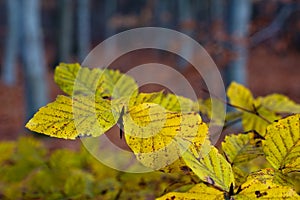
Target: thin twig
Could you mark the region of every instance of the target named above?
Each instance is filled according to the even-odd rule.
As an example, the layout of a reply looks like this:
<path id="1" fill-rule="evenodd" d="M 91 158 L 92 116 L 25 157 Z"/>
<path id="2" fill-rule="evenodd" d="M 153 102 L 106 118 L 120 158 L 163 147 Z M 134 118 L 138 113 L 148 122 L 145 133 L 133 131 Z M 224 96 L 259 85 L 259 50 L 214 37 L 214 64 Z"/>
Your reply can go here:
<path id="1" fill-rule="evenodd" d="M 259 114 L 254 105 L 253 104 L 254 110 L 250 110 L 236 105 L 234 105 L 226 101 L 225 101 L 216 95 L 215 95 L 207 90 L 203 88 L 201 90 L 209 94 L 218 100 L 227 105 L 241 110 L 255 115 L 259 117 L 268 123 L 270 124 L 273 122 L 271 122 L 267 119 Z"/>

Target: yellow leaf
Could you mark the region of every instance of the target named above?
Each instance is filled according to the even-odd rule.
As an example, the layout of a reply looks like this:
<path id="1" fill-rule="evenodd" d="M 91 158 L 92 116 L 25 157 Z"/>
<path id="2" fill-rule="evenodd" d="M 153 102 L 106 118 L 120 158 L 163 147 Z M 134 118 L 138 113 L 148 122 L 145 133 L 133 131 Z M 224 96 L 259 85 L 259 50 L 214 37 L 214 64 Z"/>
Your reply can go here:
<path id="1" fill-rule="evenodd" d="M 230 103 L 241 108 L 249 110 L 253 110 L 254 108 L 254 100 L 252 94 L 249 89 L 248 89 L 242 85 L 235 82 L 232 82 L 228 88 L 227 91 L 227 95 L 230 100 Z"/>
<path id="2" fill-rule="evenodd" d="M 73 93 L 74 82 L 77 76 L 77 74 L 81 67 L 78 63 L 71 64 L 61 63 L 55 68 L 54 79 L 56 83 L 60 88 L 62 90 L 67 94 L 70 95 L 74 94 Z"/>
<path id="3" fill-rule="evenodd" d="M 265 136 L 266 128 L 269 124 L 281 118 L 277 113 L 300 113 L 300 105 L 295 103 L 287 97 L 283 95 L 277 94 L 272 94 L 265 97 L 259 97 L 256 99 L 254 99 L 250 91 L 245 87 L 234 82 L 228 88 L 227 94 L 230 100 L 230 103 L 243 113 L 242 117 L 242 121 L 243 127 L 245 131 L 254 130 L 258 132 L 261 136 Z"/>
<path id="4" fill-rule="evenodd" d="M 104 80 L 101 85 L 104 91 L 103 92 L 103 96 L 106 96 L 114 98 L 118 98 L 126 96 L 129 97 L 133 95 L 134 96 L 136 95 L 138 91 L 138 87 L 134 79 L 131 77 L 116 70 L 105 69 L 104 72 Z"/>
<path id="5" fill-rule="evenodd" d="M 168 110 L 172 111 L 183 112 L 191 112 L 192 110 L 193 102 L 191 99 L 183 97 L 184 96 L 179 96 L 174 94 L 168 93 L 162 98 L 161 102 L 153 102 L 159 104 Z"/>
<path id="6" fill-rule="evenodd" d="M 200 183 L 196 185 L 188 191 L 183 193 L 177 192 L 172 192 L 168 193 L 161 197 L 155 199 L 158 200 L 207 200 L 215 200 L 224 199 L 224 192 L 212 187 L 210 187 L 202 183 Z"/>
<path id="7" fill-rule="evenodd" d="M 241 185 L 241 184 L 245 182 L 246 179 L 249 174 L 250 173 L 246 170 L 242 168 L 244 167 L 238 166 L 234 166 L 233 164 L 232 169 L 234 174 L 235 184 L 236 187 Z"/>
<path id="8" fill-rule="evenodd" d="M 205 100 L 199 99 L 194 104 L 194 111 L 200 112 L 201 114 L 205 115 L 210 119 L 210 123 L 212 123 L 216 125 L 223 125 L 225 113 L 225 106 L 223 102 L 215 98 L 209 98 Z M 213 112 L 212 107 L 213 105 L 217 107 L 213 110 L 216 112 Z"/>
<path id="9" fill-rule="evenodd" d="M 283 174 L 281 171 L 277 170 L 274 169 L 274 175 L 273 182 L 280 185 L 284 186 L 288 186 L 294 188 L 296 187 L 296 183 L 295 182 L 294 177 L 291 176 L 292 172 L 291 174 Z"/>
<path id="10" fill-rule="evenodd" d="M 248 134 L 229 135 L 225 137 L 224 143 L 223 141 L 222 144 L 222 149 L 226 155 L 227 159 L 228 158 L 229 162 L 236 166 L 242 164 L 260 156 L 264 155 L 260 146 L 261 139 L 254 139 L 254 135 L 252 133 L 248 133 Z"/>
<path id="11" fill-rule="evenodd" d="M 279 121 L 268 126 L 267 131 L 265 138 L 265 141 L 263 141 L 263 150 L 265 154 L 267 159 L 275 169 L 281 170 L 285 173 L 295 171 L 299 171 L 300 169 L 300 122 L 299 117 L 300 119 L 300 114 L 298 114 L 279 120 Z"/>
<path id="12" fill-rule="evenodd" d="M 78 63 L 72 64 L 61 63 L 55 70 L 54 79 L 58 86 L 67 94 L 71 96 L 74 94 L 90 95 L 95 95 L 98 97 L 112 97 L 117 98 L 123 96 L 128 96 L 138 89 L 134 79 L 116 70 L 104 69 L 95 68 L 91 69 L 85 67 L 81 67 Z"/>
<path id="13" fill-rule="evenodd" d="M 139 93 L 134 96 L 131 96 L 131 97 L 128 104 L 130 108 L 131 107 L 136 106 L 140 104 L 147 103 L 151 103 L 160 102 L 163 96 L 163 92 L 154 92 L 152 93 Z"/>
<path id="14" fill-rule="evenodd" d="M 216 148 L 206 143 L 204 147 L 203 146 L 204 150 L 208 152 L 207 154 L 201 153 L 196 157 L 192 153 L 188 151 L 183 155 L 183 159 L 184 159 L 186 163 L 192 170 L 202 181 L 207 182 L 222 189 L 223 190 L 229 192 L 231 184 L 235 185 L 234 184 L 234 177 L 231 165 L 227 162 L 225 158 L 220 154 Z"/>
<path id="15" fill-rule="evenodd" d="M 72 64 L 60 63 L 60 65 L 56 67 L 54 77 L 54 79 L 58 86 L 67 94 L 71 96 L 75 93 L 77 94 L 92 95 L 96 93 L 96 87 L 98 93 L 102 93 L 103 91 L 100 86 L 100 84 L 103 80 L 103 71 L 97 68 L 92 69 L 86 68 L 81 68 L 81 66 L 77 63 Z"/>
<path id="16" fill-rule="evenodd" d="M 271 123 L 276 120 L 280 118 L 274 110 L 269 110 L 263 105 L 268 105 L 267 103 L 263 104 L 261 104 L 263 98 L 259 99 L 254 99 L 249 89 L 237 83 L 233 82 L 229 87 L 227 91 L 227 95 L 229 98 L 231 104 L 239 110 L 242 111 L 242 124 L 245 131 L 249 131 L 253 130 L 257 131 L 260 135 L 265 136 L 266 127 Z M 268 102 L 271 100 L 266 100 Z"/>
<path id="17" fill-rule="evenodd" d="M 300 197 L 293 189 L 289 187 L 276 184 L 273 180 L 274 176 L 274 171 L 271 169 L 265 169 L 253 174 L 248 177 L 246 182 L 241 186 L 241 190 L 238 194 L 233 196 L 233 199 L 237 200 L 242 199 L 240 200 L 249 199 L 249 200 L 256 199 L 289 199 L 293 200 L 300 199 Z"/>
<path id="18" fill-rule="evenodd" d="M 291 100 L 286 96 L 281 94 L 272 94 L 265 97 L 260 97 L 256 99 L 257 103 L 255 104 L 259 104 L 269 110 L 278 113 L 300 113 L 300 105 Z"/>
<path id="19" fill-rule="evenodd" d="M 44 107 L 42 107 L 26 125 L 27 128 L 33 131 L 45 134 L 54 137 L 68 139 L 74 139 L 80 136 L 98 136 L 102 134 L 110 128 L 116 123 L 114 116 L 112 112 L 110 102 L 109 100 L 101 99 L 94 100 L 94 99 L 88 96 L 77 96 L 72 99 L 72 98 L 60 95 L 54 102 L 50 103 Z"/>
<path id="20" fill-rule="evenodd" d="M 260 156 L 264 155 L 264 154 L 261 147 L 261 139 L 255 139 L 253 133 L 249 133 L 247 134 L 229 135 L 225 137 L 224 143 L 223 141 L 222 144 L 222 149 L 224 152 L 228 160 L 232 165 L 233 170 L 235 179 L 236 185 L 240 185 L 245 179 L 247 176 L 249 172 L 244 167 L 244 165 L 249 165 L 249 161 L 250 161 Z"/>
<path id="21" fill-rule="evenodd" d="M 186 150 L 190 145 L 200 148 L 207 135 L 208 128 L 201 120 L 200 116 L 196 113 L 181 113 L 168 111 L 159 105 L 151 103 L 144 103 L 133 107 L 128 111 L 127 111 L 123 118 L 125 135 L 126 141 L 129 146 L 136 155 L 137 159 L 146 166 L 153 169 L 160 169 L 171 164 L 179 158 L 183 152 L 181 146 L 185 146 Z"/>
<path id="22" fill-rule="evenodd" d="M 259 116 L 256 115 L 252 113 L 244 112 L 242 116 L 242 123 L 245 131 L 250 131 L 254 130 L 262 136 L 264 137 L 266 132 L 266 129 L 268 125 L 276 120 L 280 119 L 280 116 L 277 115 L 273 112 L 269 111 L 263 107 L 260 107 L 257 111 L 259 114 Z"/>
<path id="23" fill-rule="evenodd" d="M 166 109 L 170 111 L 183 112 L 190 112 L 192 111 L 193 101 L 190 99 L 186 98 L 182 96 L 178 96 L 174 94 L 165 94 L 162 92 L 155 92 L 153 93 L 140 93 L 135 96 L 132 96 L 129 103 L 129 107 L 134 106 L 144 103 L 153 103 L 158 104 Z"/>

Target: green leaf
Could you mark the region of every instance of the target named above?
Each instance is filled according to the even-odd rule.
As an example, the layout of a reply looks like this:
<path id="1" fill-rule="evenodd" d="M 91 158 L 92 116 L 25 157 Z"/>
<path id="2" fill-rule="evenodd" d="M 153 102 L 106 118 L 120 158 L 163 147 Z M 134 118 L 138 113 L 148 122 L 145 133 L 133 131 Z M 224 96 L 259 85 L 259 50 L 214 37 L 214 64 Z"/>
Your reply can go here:
<path id="1" fill-rule="evenodd" d="M 74 139 L 80 136 L 92 136 L 96 137 L 102 134 L 113 126 L 116 122 L 111 107 L 110 101 L 103 99 L 94 99 L 88 96 L 77 96 L 72 99 L 68 97 L 59 95 L 55 101 L 41 108 L 34 116 L 26 125 L 27 128 L 33 131 L 45 134 L 54 137 L 62 138 L 67 139 Z"/>
<path id="2" fill-rule="evenodd" d="M 46 199 L 53 199 L 54 195 L 57 199 L 59 198 L 63 198 L 63 194 L 61 193 L 60 189 L 63 185 L 56 177 L 50 169 L 46 167 L 41 167 L 43 168 L 34 169 L 32 173 L 31 173 L 27 176 L 26 185 L 25 183 L 22 190 L 26 191 L 25 195 L 27 199 L 35 199 L 42 198 L 42 197 Z M 47 196 L 47 198 L 44 197 Z"/>
<path id="3" fill-rule="evenodd" d="M 127 173 L 121 174 L 119 178 L 122 183 L 123 187 L 122 188 L 122 192 L 119 199 L 142 199 L 140 200 L 149 199 L 153 199 L 172 187 L 177 185 L 177 188 L 183 184 L 187 185 L 187 182 L 182 182 L 182 176 L 175 174 L 169 174 L 158 172 L 151 172 L 149 173 L 141 173 L 137 174 L 131 173 Z M 189 181 L 190 181 L 190 177 L 186 177 Z"/>
<path id="4" fill-rule="evenodd" d="M 96 184 L 94 188 L 94 199 L 109 200 L 113 199 L 117 199 L 117 198 L 119 194 L 122 189 L 122 186 L 120 182 L 113 178 L 103 178 L 105 179 L 100 179 Z"/>
<path id="5" fill-rule="evenodd" d="M 254 108 L 254 99 L 250 90 L 245 87 L 242 85 L 235 82 L 232 82 L 229 86 L 227 90 L 227 95 L 229 99 L 231 104 L 240 108 L 241 108 L 249 110 L 253 110 Z"/>
<path id="6" fill-rule="evenodd" d="M 259 104 L 269 110 L 278 113 L 300 113 L 300 105 L 291 100 L 286 96 L 281 94 L 272 94 L 265 97 L 260 97 L 256 99 L 257 103 L 255 104 Z"/>
<path id="7" fill-rule="evenodd" d="M 59 171 L 63 172 L 65 169 L 80 168 L 82 167 L 82 161 L 80 155 L 79 156 L 77 152 L 72 151 L 68 149 L 58 149 L 51 154 L 49 161 L 49 166 L 55 171 Z"/>
<path id="8" fill-rule="evenodd" d="M 268 126 L 267 131 L 265 138 L 265 141 L 263 141 L 263 150 L 265 154 L 267 159 L 275 169 L 281 170 L 285 173 L 295 171 L 300 171 L 300 127 L 299 123 L 300 114 L 298 114 L 279 120 L 279 121 Z"/>
<path id="9" fill-rule="evenodd" d="M 39 166 L 44 163 L 44 158 L 46 154 L 46 150 L 41 142 L 37 140 L 32 137 L 23 137 L 19 139 L 17 143 L 17 152 L 15 158 L 16 159 L 21 162 L 26 162 L 29 164 L 33 166 Z"/>
<path id="10" fill-rule="evenodd" d="M 84 166 L 81 168 L 86 168 L 94 175 L 95 179 L 100 180 L 106 179 L 109 178 L 115 178 L 119 173 L 120 172 L 114 169 L 113 169 L 99 161 L 97 158 L 91 155 L 91 152 L 88 151 L 85 146 L 82 146 L 81 149 L 80 155 L 78 155 L 76 156 L 82 157 L 84 162 Z M 98 148 L 101 153 L 103 153 L 103 148 Z M 97 147 L 99 147 L 99 143 L 96 141 L 98 145 Z M 94 138 L 93 138 L 91 139 L 96 139 Z"/>
<path id="11" fill-rule="evenodd" d="M 183 193 L 179 192 L 172 192 L 165 194 L 165 195 L 158 198 L 155 199 L 157 200 L 192 200 L 201 199 L 205 200 L 208 199 L 215 200 L 224 199 L 224 192 L 212 187 L 210 187 L 202 183 L 200 183 L 196 185 L 188 191 Z"/>
<path id="12" fill-rule="evenodd" d="M 7 182 L 19 182 L 27 176 L 36 168 L 43 166 L 45 162 L 46 149 L 43 147 L 42 143 L 30 137 L 23 137 L 18 140 L 16 144 L 16 148 L 14 152 L 11 156 L 7 163 L 2 164 L 0 170 L 0 180 Z"/>
<path id="13" fill-rule="evenodd" d="M 0 144 L 0 164 L 1 166 L 4 162 L 9 160 L 12 156 L 15 150 L 16 146 L 14 142 L 4 141 L 6 142 L 1 141 Z"/>
<path id="14" fill-rule="evenodd" d="M 70 199 L 87 199 L 87 197 L 92 197 L 92 184 L 94 180 L 93 179 L 92 175 L 86 172 L 85 172 L 78 170 L 72 170 L 70 174 L 67 178 L 64 185 L 64 190 L 63 188 L 64 194 L 66 194 L 69 198 Z"/>
<path id="15" fill-rule="evenodd" d="M 8 186 L 10 187 L 5 187 L 1 193 L 2 193 L 1 196 L 5 197 L 2 199 L 7 199 L 12 200 L 17 199 L 21 199 L 23 198 L 23 194 L 21 189 L 22 187 L 22 182 L 15 182 L 17 183 L 13 183 Z"/>
<path id="16" fill-rule="evenodd" d="M 279 185 L 275 183 L 274 184 L 273 178 L 274 180 L 274 171 L 271 169 L 265 169 L 253 174 L 248 177 L 246 182 L 241 186 L 241 192 L 236 195 L 233 196 L 233 199 L 237 200 L 242 199 L 240 200 L 250 199 L 248 200 L 257 199 L 289 199 L 293 200 L 300 199 L 300 197 L 291 187 Z"/>
<path id="17" fill-rule="evenodd" d="M 182 156 L 187 165 L 202 181 L 207 182 L 222 189 L 223 190 L 229 192 L 231 183 L 234 185 L 234 177 L 231 165 L 226 160 L 218 151 L 215 147 L 208 145 L 210 144 L 205 144 L 204 149 L 208 154 L 202 153 L 196 157 L 195 155 L 188 151 Z"/>

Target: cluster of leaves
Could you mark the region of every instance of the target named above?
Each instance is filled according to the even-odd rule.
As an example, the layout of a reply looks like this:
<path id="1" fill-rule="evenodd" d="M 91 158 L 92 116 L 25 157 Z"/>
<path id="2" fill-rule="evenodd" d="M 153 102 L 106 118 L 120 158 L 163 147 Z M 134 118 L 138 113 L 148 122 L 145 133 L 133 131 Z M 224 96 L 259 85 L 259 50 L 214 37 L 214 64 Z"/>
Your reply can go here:
<path id="1" fill-rule="evenodd" d="M 189 152 L 186 152 L 183 157 L 187 164 L 202 181 L 185 193 L 174 192 L 167 194 L 159 199 L 194 199 L 201 196 L 210 199 L 253 199 L 257 198 L 270 199 L 300 199 L 300 197 L 295 191 L 299 192 L 300 164 L 299 150 L 300 130 L 299 124 L 300 120 L 300 115 L 298 114 L 278 121 L 268 126 L 264 138 L 255 136 L 258 133 L 239 134 L 226 136 L 221 148 L 222 154 L 215 148 L 211 146 L 208 154 L 204 156 L 200 155 L 196 156 Z M 259 157 L 266 158 L 269 164 L 263 163 L 255 169 L 250 162 Z"/>
<path id="2" fill-rule="evenodd" d="M 180 185 L 184 185 L 190 183 L 190 177 L 159 172 L 155 172 L 140 174 L 124 173 L 110 168 L 102 164 L 92 156 L 83 148 L 79 150 L 61 149 L 50 151 L 44 146 L 42 142 L 31 137 L 25 137 L 13 142 L 0 142 L 0 199 L 52 199 L 99 199 L 103 200 L 118 199 L 127 199 L 153 199 L 158 196 L 171 189 L 173 184 L 176 183 Z"/>
<path id="3" fill-rule="evenodd" d="M 153 93 L 139 93 L 137 86 L 132 78 L 122 74 L 118 71 L 82 68 L 77 64 L 62 64 L 56 68 L 55 81 L 68 96 L 59 96 L 55 101 L 40 109 L 37 113 L 26 125 L 31 130 L 55 137 L 70 139 L 83 136 L 99 136 L 118 123 L 124 130 L 126 142 L 142 164 L 153 169 L 174 173 L 189 173 L 191 177 L 195 175 L 200 179 L 197 184 L 183 192 L 171 192 L 157 199 L 248 199 L 261 198 L 268 199 L 277 198 L 300 199 L 300 196 L 295 192 L 299 190 L 300 154 L 300 114 L 300 106 L 283 95 L 275 94 L 263 97 L 254 98 L 249 90 L 243 86 L 233 82 L 227 90 L 230 105 L 237 109 L 226 116 L 226 125 L 241 119 L 245 133 L 227 135 L 219 150 L 210 144 L 207 124 L 201 120 L 199 113 L 211 119 L 211 123 L 218 125 L 222 118 L 218 114 L 211 111 L 212 102 L 220 106 L 220 113 L 224 106 L 217 97 L 206 100 L 199 100 L 195 102 L 186 98 L 161 92 Z M 185 152 L 182 156 L 184 146 L 189 146 Z M 155 154 L 160 151 L 165 154 Z"/>

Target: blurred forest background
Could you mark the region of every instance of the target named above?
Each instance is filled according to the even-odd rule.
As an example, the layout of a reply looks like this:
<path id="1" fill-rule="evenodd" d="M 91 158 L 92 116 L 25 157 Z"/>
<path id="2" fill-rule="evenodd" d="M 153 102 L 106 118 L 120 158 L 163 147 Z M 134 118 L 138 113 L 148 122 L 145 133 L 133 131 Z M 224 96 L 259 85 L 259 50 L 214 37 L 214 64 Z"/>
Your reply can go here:
<path id="1" fill-rule="evenodd" d="M 25 132 L 24 124 L 38 108 L 53 100 L 60 92 L 53 80 L 53 69 L 60 62 L 77 62 L 81 63 L 90 50 L 108 37 L 120 32 L 137 27 L 154 26 L 177 30 L 188 35 L 204 46 L 222 72 L 224 80 L 228 83 L 235 80 L 248 86 L 256 96 L 275 92 L 287 95 L 296 102 L 300 103 L 300 2 L 288 0 L 160 0 L 40 0 L 0 0 L 0 62 L 1 68 L 0 94 L 0 139 L 13 139 Z M 170 55 L 166 52 L 146 50 L 137 52 L 133 55 L 123 56 L 111 65 L 125 72 L 132 67 L 150 62 L 156 62 L 166 64 L 175 68 L 185 75 L 195 88 L 199 87 L 201 77 L 196 76 L 193 68 L 174 55 Z M 190 54 L 188 46 L 181 50 L 186 54 Z"/>

